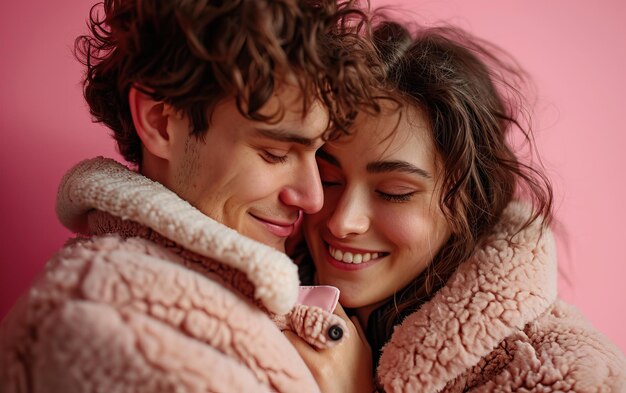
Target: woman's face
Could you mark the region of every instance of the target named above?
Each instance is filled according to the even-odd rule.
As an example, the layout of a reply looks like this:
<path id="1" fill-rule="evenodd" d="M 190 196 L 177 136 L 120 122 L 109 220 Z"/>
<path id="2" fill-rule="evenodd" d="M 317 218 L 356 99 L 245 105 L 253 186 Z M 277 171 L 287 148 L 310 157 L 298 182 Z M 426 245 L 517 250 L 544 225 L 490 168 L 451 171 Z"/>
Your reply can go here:
<path id="1" fill-rule="evenodd" d="M 440 194 L 438 179 L 441 167 L 425 117 L 419 108 L 405 106 L 402 112 L 387 110 L 377 117 L 361 117 L 357 123 L 357 131 L 353 136 L 326 144 L 318 154 L 318 163 L 324 191 L 324 206 L 319 213 L 304 217 L 304 232 L 317 272 L 317 282 L 333 286 L 340 288 L 342 305 L 353 309 L 377 305 L 404 287 L 425 269 L 451 234 L 438 202 Z"/>

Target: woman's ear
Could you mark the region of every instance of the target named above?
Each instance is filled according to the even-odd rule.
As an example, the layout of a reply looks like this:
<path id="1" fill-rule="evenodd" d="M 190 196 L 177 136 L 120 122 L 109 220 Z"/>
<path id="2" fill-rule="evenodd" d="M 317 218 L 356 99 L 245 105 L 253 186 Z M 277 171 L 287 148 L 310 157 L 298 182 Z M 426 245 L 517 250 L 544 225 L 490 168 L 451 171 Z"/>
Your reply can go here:
<path id="1" fill-rule="evenodd" d="M 130 109 L 135 129 L 145 149 L 154 156 L 167 160 L 171 158 L 173 151 L 173 130 L 168 125 L 169 118 L 175 112 L 171 110 L 169 105 L 161 101 L 156 101 L 149 96 L 138 90 L 133 86 L 130 90 L 128 95 Z"/>

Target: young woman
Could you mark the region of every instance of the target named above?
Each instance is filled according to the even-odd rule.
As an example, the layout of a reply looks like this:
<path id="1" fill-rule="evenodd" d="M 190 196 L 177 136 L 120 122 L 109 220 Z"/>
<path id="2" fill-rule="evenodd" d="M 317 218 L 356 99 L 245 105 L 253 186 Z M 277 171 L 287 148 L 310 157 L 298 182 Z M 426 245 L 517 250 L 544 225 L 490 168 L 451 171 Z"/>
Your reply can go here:
<path id="1" fill-rule="evenodd" d="M 337 286 L 341 290 L 340 303 L 352 317 L 351 337 L 331 350 L 316 352 L 291 337 L 324 391 L 432 392 L 437 391 L 623 391 L 626 387 L 626 361 L 618 349 L 588 325 L 576 310 L 557 299 L 555 246 L 548 226 L 551 217 L 552 193 L 548 179 L 537 170 L 520 160 L 507 142 L 516 131 L 533 147 L 530 132 L 522 118 L 518 90 L 510 81 L 521 75 L 492 49 L 454 29 L 423 29 L 414 38 L 398 24 L 384 23 L 376 31 L 377 43 L 387 68 L 390 98 L 382 101 L 385 112 L 377 117 L 363 116 L 357 120 L 358 134 L 325 145 L 317 157 L 325 193 L 325 205 L 319 213 L 304 218 L 303 228 L 310 254 L 299 262 L 304 282 Z"/>

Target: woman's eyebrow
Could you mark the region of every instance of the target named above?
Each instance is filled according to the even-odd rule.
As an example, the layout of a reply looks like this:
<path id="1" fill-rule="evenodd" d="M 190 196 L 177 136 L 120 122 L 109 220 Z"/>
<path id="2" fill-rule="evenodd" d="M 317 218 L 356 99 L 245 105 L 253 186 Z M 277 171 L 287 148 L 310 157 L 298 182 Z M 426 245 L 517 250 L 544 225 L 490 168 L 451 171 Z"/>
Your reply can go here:
<path id="1" fill-rule="evenodd" d="M 337 159 L 337 158 L 322 149 L 320 149 L 316 152 L 316 156 L 330 164 L 339 168 L 341 168 L 340 162 Z"/>
<path id="2" fill-rule="evenodd" d="M 401 161 L 379 161 L 368 163 L 366 169 L 368 173 L 385 173 L 387 172 L 398 171 L 412 174 L 416 174 L 427 179 L 432 179 L 432 175 L 428 172 L 412 164 L 405 161 Z"/>

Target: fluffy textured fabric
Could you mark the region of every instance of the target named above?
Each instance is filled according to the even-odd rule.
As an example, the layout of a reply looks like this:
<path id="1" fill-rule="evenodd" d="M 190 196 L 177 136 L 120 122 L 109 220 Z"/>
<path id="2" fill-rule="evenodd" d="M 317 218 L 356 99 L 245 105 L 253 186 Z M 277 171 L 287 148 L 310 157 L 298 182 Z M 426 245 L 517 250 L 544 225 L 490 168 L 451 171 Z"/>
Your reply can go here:
<path id="1" fill-rule="evenodd" d="M 576 310 L 557 299 L 557 268 L 554 241 L 549 231 L 541 231 L 538 222 L 520 232 L 521 225 L 528 217 L 528 210 L 516 202 L 507 208 L 500 223 L 471 259 L 462 264 L 444 287 L 428 302 L 396 328 L 390 340 L 383 349 L 377 373 L 380 384 L 389 392 L 626 392 L 626 361 L 623 354 L 601 334 L 593 329 Z"/>
<path id="2" fill-rule="evenodd" d="M 255 288 L 255 296 L 273 313 L 286 313 L 297 300 L 299 282 L 297 278 L 297 270 L 292 261 L 283 254 L 269 247 L 241 236 L 235 231 L 207 217 L 162 185 L 131 171 L 112 160 L 98 158 L 81 163 L 65 176 L 61 184 L 57 201 L 57 214 L 61 222 L 69 229 L 89 236 L 93 232 L 89 225 L 90 211 L 95 209 L 152 229 L 164 237 L 188 250 L 209 258 L 218 260 L 223 264 L 244 272 Z"/>
<path id="3" fill-rule="evenodd" d="M 293 307 L 298 295 L 299 283 L 295 265 L 282 253 L 246 238 L 205 216 L 167 189 L 111 160 L 99 158 L 80 163 L 65 176 L 59 190 L 57 210 L 60 219 L 67 227 L 82 235 L 70 242 L 47 263 L 45 270 L 0 325 L 0 392 L 308 392 L 318 392 L 316 383 L 302 360 L 265 310 L 281 320 L 281 328 L 292 328 L 307 341 L 320 347 L 333 345 L 325 337 L 327 327 L 336 322 L 336 317 L 315 308 Z"/>

